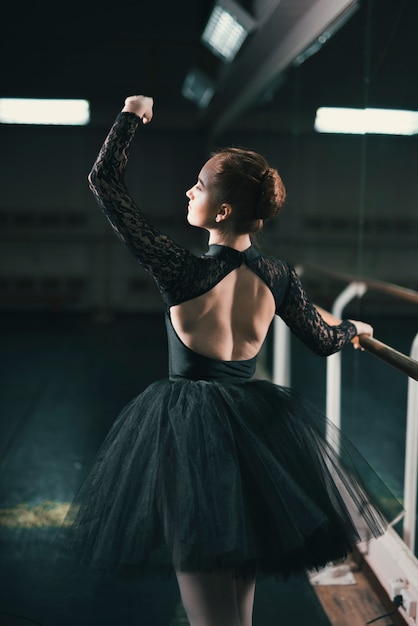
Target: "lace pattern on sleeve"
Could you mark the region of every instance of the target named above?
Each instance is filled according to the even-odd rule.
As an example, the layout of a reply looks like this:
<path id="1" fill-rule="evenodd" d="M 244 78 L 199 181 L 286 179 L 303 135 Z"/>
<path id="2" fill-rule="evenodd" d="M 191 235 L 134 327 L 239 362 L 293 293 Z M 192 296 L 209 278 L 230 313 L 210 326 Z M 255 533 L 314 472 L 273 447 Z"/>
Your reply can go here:
<path id="1" fill-rule="evenodd" d="M 341 350 L 356 334 L 356 328 L 350 321 L 344 321 L 336 326 L 331 326 L 326 323 L 315 308 L 305 291 L 297 274 L 293 267 L 288 266 L 290 274 L 287 292 L 277 312 L 290 328 L 292 332 L 317 354 L 327 356 Z"/>
<path id="2" fill-rule="evenodd" d="M 178 245 L 152 225 L 132 199 L 126 187 L 124 176 L 127 163 L 130 143 L 140 123 L 140 119 L 134 113 L 119 113 L 105 141 L 89 176 L 89 186 L 115 232 L 143 267 L 155 280 L 165 300 L 171 296 L 176 299 L 174 292 L 181 287 L 184 278 L 189 275 L 196 259 L 189 251 Z"/>

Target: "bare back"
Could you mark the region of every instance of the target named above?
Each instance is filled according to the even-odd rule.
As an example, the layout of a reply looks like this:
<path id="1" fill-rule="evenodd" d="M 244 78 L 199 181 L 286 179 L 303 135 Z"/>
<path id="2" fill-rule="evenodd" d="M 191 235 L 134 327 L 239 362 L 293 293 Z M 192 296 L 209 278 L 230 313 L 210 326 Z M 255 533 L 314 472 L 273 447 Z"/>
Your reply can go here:
<path id="1" fill-rule="evenodd" d="M 224 361 L 249 359 L 257 355 L 266 336 L 275 312 L 275 300 L 269 288 L 245 263 L 238 268 L 232 271 L 209 291 L 197 297 L 170 308 L 171 322 L 176 333 L 185 345 L 199 354 Z"/>

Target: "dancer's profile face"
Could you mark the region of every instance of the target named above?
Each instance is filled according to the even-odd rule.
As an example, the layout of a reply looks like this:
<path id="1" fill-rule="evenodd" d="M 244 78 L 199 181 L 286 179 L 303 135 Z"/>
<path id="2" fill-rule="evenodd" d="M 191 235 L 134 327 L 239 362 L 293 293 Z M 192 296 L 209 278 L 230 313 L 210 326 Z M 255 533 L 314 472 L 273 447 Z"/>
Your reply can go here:
<path id="1" fill-rule="evenodd" d="M 213 169 L 214 163 L 212 158 L 207 161 L 200 171 L 196 184 L 185 192 L 189 200 L 187 219 L 191 225 L 202 228 L 213 228 L 215 225 L 215 219 L 217 211 L 215 206 L 213 189 L 211 184 L 212 180 Z"/>

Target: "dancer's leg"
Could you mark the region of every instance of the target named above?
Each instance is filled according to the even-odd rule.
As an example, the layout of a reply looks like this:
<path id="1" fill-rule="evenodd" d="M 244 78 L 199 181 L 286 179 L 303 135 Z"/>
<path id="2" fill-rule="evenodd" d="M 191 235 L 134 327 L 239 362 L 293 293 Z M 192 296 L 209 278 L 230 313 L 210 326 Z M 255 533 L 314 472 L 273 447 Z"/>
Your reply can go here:
<path id="1" fill-rule="evenodd" d="M 177 576 L 182 602 L 191 626 L 241 626 L 238 610 L 236 580 L 230 572 L 209 573 L 191 573 L 177 572 Z M 247 621 L 246 626 L 251 624 Z"/>
<path id="2" fill-rule="evenodd" d="M 253 580 L 245 581 L 241 579 L 236 579 L 236 592 L 238 612 L 241 626 L 252 626 L 252 622 L 255 588 L 255 577 Z"/>

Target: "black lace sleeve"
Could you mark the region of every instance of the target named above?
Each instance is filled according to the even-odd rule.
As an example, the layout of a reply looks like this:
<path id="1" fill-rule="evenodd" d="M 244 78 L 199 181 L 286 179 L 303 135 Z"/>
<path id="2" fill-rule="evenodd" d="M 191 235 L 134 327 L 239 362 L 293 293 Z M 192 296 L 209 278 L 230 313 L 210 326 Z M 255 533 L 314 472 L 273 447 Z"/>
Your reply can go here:
<path id="1" fill-rule="evenodd" d="M 289 266 L 290 276 L 287 292 L 277 312 L 295 335 L 317 354 L 327 356 L 341 350 L 356 334 L 356 326 L 347 320 L 336 326 L 330 326 L 325 322 L 316 309 L 305 291 L 297 274 L 293 267 Z"/>
<path id="2" fill-rule="evenodd" d="M 115 232 L 144 268 L 154 279 L 163 294 L 171 291 L 180 285 L 185 272 L 195 258 L 189 251 L 178 245 L 151 225 L 128 193 L 124 178 L 130 143 L 141 121 L 135 114 L 123 112 L 118 115 L 104 143 L 89 175 L 89 186 Z"/>

